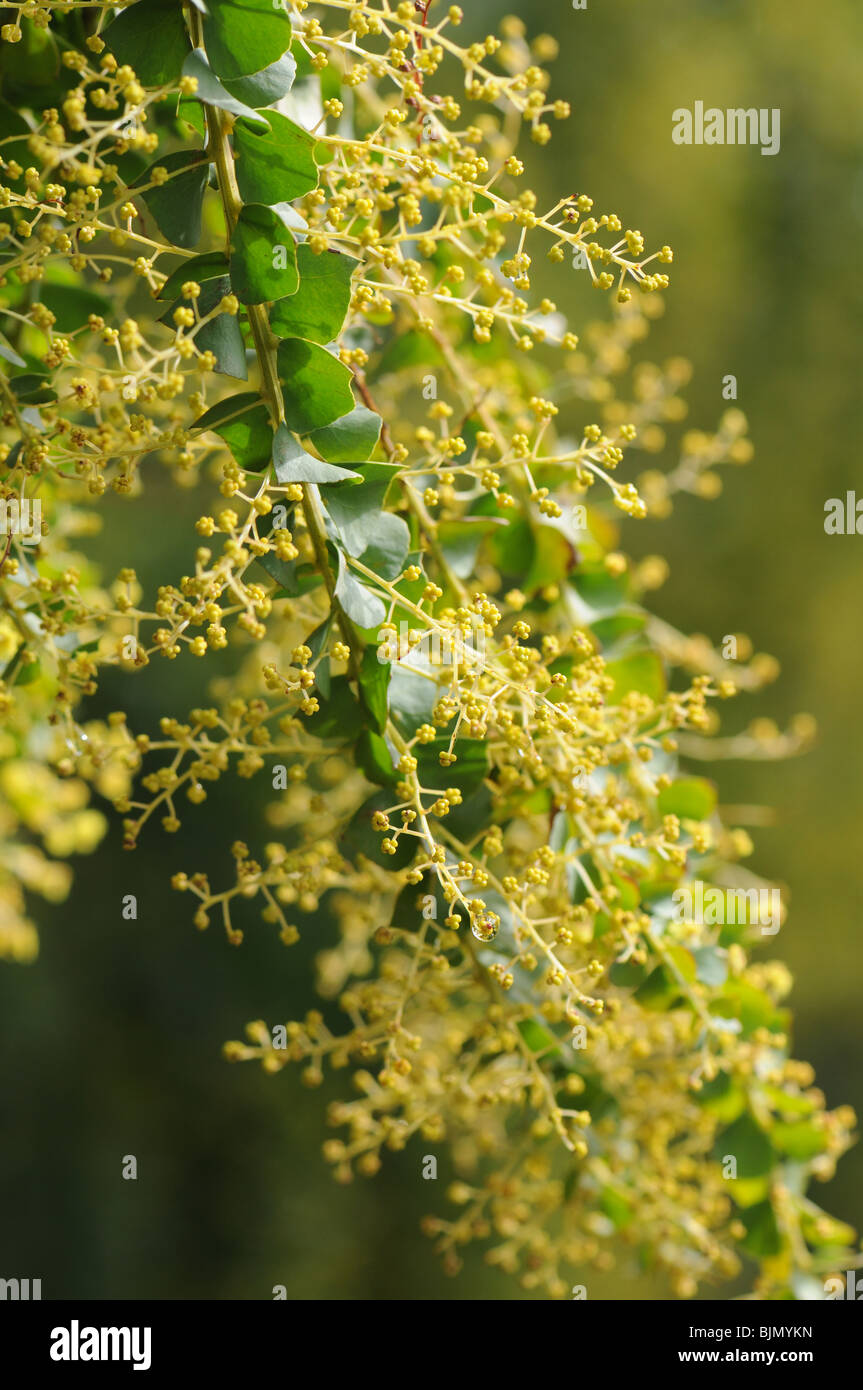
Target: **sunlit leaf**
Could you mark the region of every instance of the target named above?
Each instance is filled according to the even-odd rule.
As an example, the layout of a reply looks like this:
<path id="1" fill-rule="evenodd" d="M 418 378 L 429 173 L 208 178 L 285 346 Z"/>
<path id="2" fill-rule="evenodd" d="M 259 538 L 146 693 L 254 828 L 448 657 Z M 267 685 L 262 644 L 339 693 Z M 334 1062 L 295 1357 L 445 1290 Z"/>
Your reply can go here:
<path id="1" fill-rule="evenodd" d="M 208 14 L 204 21 L 204 32 L 207 51 L 214 70 L 224 79 L 240 78 L 257 73 L 275 63 L 290 47 L 292 35 L 291 25 L 284 8 L 270 0 L 207 0 Z"/>
<path id="2" fill-rule="evenodd" d="M 298 197 L 316 186 L 318 179 L 317 167 L 312 152 L 316 143 L 314 137 L 287 117 L 271 111 L 267 116 L 269 130 L 239 119 L 232 134 L 237 161 L 236 172 L 239 191 L 243 202 L 271 205 Z"/>
<path id="3" fill-rule="evenodd" d="M 302 339 L 293 338 L 282 341 L 278 349 L 278 372 L 284 395 L 285 419 L 291 429 L 302 435 L 328 424 L 349 412 L 353 406 L 350 369 L 324 348 Z"/>
<path id="4" fill-rule="evenodd" d="M 360 477 L 355 472 L 320 461 L 305 451 L 294 435 L 285 425 L 281 424 L 276 432 L 273 450 L 276 477 L 280 484 L 299 483 L 327 484 Z"/>
<path id="5" fill-rule="evenodd" d="M 381 427 L 381 416 L 359 404 L 349 413 L 331 424 L 312 432 L 309 437 L 315 448 L 323 458 L 333 463 L 348 462 L 362 462 L 368 458 L 377 444 Z"/>
<path id="6" fill-rule="evenodd" d="M 243 304 L 259 304 L 295 292 L 298 282 L 296 250 L 293 236 L 276 210 L 265 206 L 249 204 L 242 208 L 232 238 L 230 266 L 231 285 Z"/>
<path id="7" fill-rule="evenodd" d="M 726 1125 L 737 1119 L 747 1106 L 747 1099 L 745 1090 L 725 1072 L 721 1072 L 717 1077 L 703 1082 L 701 1089 L 695 1092 L 695 1098 L 700 1106 Z"/>
<path id="8" fill-rule="evenodd" d="M 605 672 L 614 682 L 614 689 L 605 697 L 609 705 L 618 705 L 632 692 L 648 695 L 656 703 L 662 702 L 666 691 L 665 672 L 661 658 L 657 652 L 645 650 L 633 653 L 619 660 L 607 663 Z"/>
<path id="9" fill-rule="evenodd" d="M 674 814 L 681 819 L 702 820 L 709 818 L 717 805 L 717 796 L 715 786 L 705 778 L 680 778 L 659 792 L 657 803 L 660 815 Z"/>
<path id="10" fill-rule="evenodd" d="M 773 1124 L 770 1129 L 770 1139 L 774 1148 L 781 1153 L 798 1161 L 809 1161 L 828 1147 L 828 1135 L 823 1128 L 810 1121 L 784 1122 L 780 1121 Z"/>
<path id="11" fill-rule="evenodd" d="M 268 107 L 278 101 L 291 90 L 296 76 L 296 60 L 290 52 L 287 52 L 268 67 L 247 77 L 223 80 L 223 84 L 232 96 L 255 110 Z"/>
<path id="12" fill-rule="evenodd" d="M 183 75 L 194 78 L 197 84 L 194 96 L 200 102 L 248 119 L 266 126 L 266 119 L 227 90 L 212 71 L 203 50 L 195 49 L 186 58 L 183 64 Z"/>
<path id="13" fill-rule="evenodd" d="M 297 248 L 296 267 L 299 274 L 299 287 L 282 289 L 281 294 L 292 296 L 275 303 L 270 313 L 270 325 L 278 337 L 299 337 L 323 344 L 331 342 L 340 331 L 350 303 L 352 274 L 359 262 L 338 252 L 330 251 L 315 255 L 306 242 Z"/>

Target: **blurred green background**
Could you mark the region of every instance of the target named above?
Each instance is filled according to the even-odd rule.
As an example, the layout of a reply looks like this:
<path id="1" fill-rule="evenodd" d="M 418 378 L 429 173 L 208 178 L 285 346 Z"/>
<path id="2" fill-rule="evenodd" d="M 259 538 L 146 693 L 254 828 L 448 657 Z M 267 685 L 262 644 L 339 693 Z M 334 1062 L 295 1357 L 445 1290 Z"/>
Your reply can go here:
<path id="1" fill-rule="evenodd" d="M 724 472 L 725 493 L 713 503 L 684 498 L 666 522 L 626 523 L 621 546 L 634 554 L 665 553 L 673 573 L 652 607 L 678 627 L 712 636 L 743 630 L 782 661 L 782 678 L 735 716 L 815 714 L 822 732 L 814 752 L 787 763 L 703 765 L 721 778 L 722 801 L 776 806 L 776 824 L 757 832 L 756 867 L 791 886 L 790 918 L 767 954 L 781 954 L 795 974 L 796 1055 L 813 1061 L 830 1104 L 850 1102 L 863 1114 L 860 929 L 863 753 L 859 707 L 863 539 L 824 535 L 824 501 L 855 487 L 861 426 L 858 341 L 863 185 L 859 61 L 863 16 L 856 0 L 827 0 L 815 9 L 781 0 L 592 0 L 579 12 L 565 0 L 533 0 L 521 10 L 530 34 L 551 32 L 561 44 L 551 92 L 572 102 L 574 114 L 545 149 L 526 145 L 541 203 L 580 191 L 676 253 L 667 308 L 646 346 L 651 361 L 682 354 L 694 363 L 689 422 L 711 429 L 722 412 L 721 377 L 733 372 L 757 451 L 753 465 Z M 518 1287 L 471 1258 L 456 1282 L 445 1278 L 417 1224 L 422 1213 L 442 1206 L 446 1164 L 436 1185 L 420 1179 L 422 1145 L 390 1158 L 378 1179 L 338 1188 L 320 1156 L 325 1104 L 338 1090 L 304 1091 L 293 1069 L 271 1079 L 254 1066 L 227 1066 L 219 1047 L 251 1018 L 286 1019 L 307 1008 L 314 932 L 290 953 L 251 921 L 243 948 L 230 948 L 218 927 L 200 935 L 191 925 L 190 903 L 167 886 L 177 868 L 210 870 L 222 882 L 224 848 L 240 825 L 253 847 L 263 833 L 257 785 L 228 781 L 184 822 L 183 843 L 155 831 L 132 856 L 121 853 L 116 826 L 98 855 L 79 862 L 74 896 L 62 910 L 40 910 L 43 954 L 33 968 L 4 967 L 0 977 L 4 1217 L 0 1237 L 0 1275 L 43 1278 L 43 1297 L 270 1298 L 277 1283 L 293 1298 L 519 1298 Z M 133 515 L 118 499 L 108 502 L 104 550 L 109 567 L 134 561 L 145 584 L 178 570 L 198 508 L 156 471 Z M 671 111 L 700 99 L 707 105 L 781 108 L 781 152 L 771 159 L 752 147 L 679 147 L 671 142 Z M 133 700 L 129 721 L 138 729 L 198 699 L 188 661 L 104 690 L 92 713 Z M 863 1158 L 859 1149 L 847 1155 L 833 1184 L 812 1194 L 862 1229 Z M 540 270 L 536 285 L 564 307 L 598 311 L 567 265 Z M 590 1294 L 623 1299 L 660 1296 L 660 1289 L 617 1275 L 589 1283 Z M 461 36 L 479 38 L 513 6 L 470 6 Z M 122 921 L 121 897 L 138 895 L 138 922 Z M 138 1182 L 120 1179 L 125 1154 L 138 1157 Z M 676 461 L 671 444 L 659 467 Z"/>

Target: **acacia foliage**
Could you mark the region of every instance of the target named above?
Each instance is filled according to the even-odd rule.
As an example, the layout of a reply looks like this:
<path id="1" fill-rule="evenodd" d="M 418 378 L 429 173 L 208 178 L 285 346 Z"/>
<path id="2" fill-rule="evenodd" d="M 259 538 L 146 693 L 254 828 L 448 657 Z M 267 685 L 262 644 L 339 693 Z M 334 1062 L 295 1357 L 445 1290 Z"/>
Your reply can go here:
<path id="1" fill-rule="evenodd" d="M 677 921 L 671 894 L 696 880 L 749 888 L 749 835 L 723 819 L 713 782 L 687 769 L 721 726 L 716 704 L 775 676 L 770 658 L 686 638 L 649 613 L 643 599 L 665 576 L 658 556 L 634 565 L 618 548 L 621 519 L 667 514 L 678 491 L 715 496 L 721 465 L 749 459 L 745 418 L 729 409 L 713 432 L 686 431 L 675 467 L 633 470 L 638 453 L 661 454 L 683 415 L 687 363 L 636 360 L 668 284 L 672 253 L 569 189 L 548 209 L 528 186 L 525 165 L 569 113 L 541 66 L 555 46 L 510 18 L 498 34 L 461 41 L 461 10 L 337 1 L 282 10 L 267 0 L 143 0 L 127 7 L 39 4 L 5 27 L 0 135 L 3 495 L 38 527 L 9 527 L 2 569 L 2 955 L 25 962 L 38 950 L 25 892 L 63 900 L 70 856 L 96 847 L 112 804 L 130 850 L 155 819 L 172 835 L 223 775 L 256 779 L 273 834 L 256 852 L 226 831 L 226 882 L 190 870 L 174 877 L 202 930 L 216 917 L 236 945 L 255 906 L 290 948 L 306 920 L 328 940 L 316 959 L 322 1007 L 291 1023 L 257 1021 L 225 1053 L 319 1084 L 327 1065 L 353 1073 L 323 1149 L 339 1180 L 377 1172 L 388 1149 L 445 1147 L 457 1175 L 427 1231 L 453 1271 L 466 1242 L 482 1241 L 488 1261 L 558 1298 L 591 1266 L 661 1270 L 682 1297 L 748 1267 L 762 1296 L 804 1296 L 848 1261 L 853 1232 L 811 1202 L 809 1180 L 829 1177 L 855 1122 L 847 1107 L 828 1112 L 808 1065 L 790 1056 L 787 969 L 762 957 L 759 921 Z M 136 500 L 162 465 L 202 500 L 186 568 L 147 594 L 137 577 Z M 131 683 L 153 662 L 202 660 L 200 708 L 166 712 L 158 729 L 136 729 L 122 707 L 105 721 L 87 714 L 106 667 Z M 115 576 L 99 574 L 89 545 L 108 493 L 124 499 L 129 561 Z M 726 754 L 798 752 L 812 731 L 803 719 L 784 734 L 757 724 L 716 744 Z M 574 265 L 599 293 L 600 318 L 579 337 L 564 311 L 578 299 Z M 558 268 L 560 307 L 533 289 L 543 257 Z"/>

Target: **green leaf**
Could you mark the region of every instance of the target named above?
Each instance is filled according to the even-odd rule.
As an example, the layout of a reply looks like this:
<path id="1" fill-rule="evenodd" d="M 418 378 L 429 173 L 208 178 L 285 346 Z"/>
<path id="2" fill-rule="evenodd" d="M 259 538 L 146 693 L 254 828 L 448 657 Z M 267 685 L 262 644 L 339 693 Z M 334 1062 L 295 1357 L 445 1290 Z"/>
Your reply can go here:
<path id="1" fill-rule="evenodd" d="M 619 894 L 618 905 L 626 911 L 633 911 L 639 906 L 641 899 L 639 886 L 635 879 L 626 874 L 612 874 L 611 879 Z"/>
<path id="2" fill-rule="evenodd" d="M 396 854 L 384 856 L 379 848 L 385 835 L 372 828 L 372 817 L 375 811 L 386 811 L 392 803 L 392 792 L 384 790 L 375 794 L 360 807 L 344 831 L 342 841 L 347 853 L 355 858 L 358 853 L 375 863 L 385 862 L 389 870 L 406 868 L 416 855 L 418 840 L 412 836 L 399 836 Z"/>
<path id="3" fill-rule="evenodd" d="M 394 765 L 388 744 L 380 734 L 366 728 L 361 735 L 356 748 L 357 764 L 369 780 L 382 786 L 392 786 L 400 779 L 401 775 Z"/>
<path id="4" fill-rule="evenodd" d="M 290 46 L 292 37 L 291 24 L 284 9 L 270 0 L 207 0 L 209 14 L 204 21 L 204 32 L 207 51 L 214 69 L 222 78 L 233 79 L 258 73 L 278 60 Z"/>
<path id="5" fill-rule="evenodd" d="M 320 697 L 320 709 L 303 721 L 305 729 L 322 739 L 335 739 L 343 742 L 352 741 L 357 738 L 363 726 L 363 714 L 362 709 L 353 692 L 347 676 L 341 675 L 332 680 L 329 698 Z"/>
<path id="6" fill-rule="evenodd" d="M 772 1125 L 770 1131 L 770 1139 L 773 1146 L 778 1152 L 798 1161 L 806 1162 L 827 1149 L 828 1138 L 824 1130 L 811 1121 L 784 1122 L 780 1121 Z"/>
<path id="7" fill-rule="evenodd" d="M 209 165 L 207 157 L 202 151 L 176 151 L 158 159 L 131 185 L 132 189 L 150 182 L 153 169 L 158 167 L 166 169 L 171 176 L 167 182 L 153 187 L 142 193 L 141 197 L 162 233 L 171 243 L 184 249 L 191 249 L 197 246 L 201 238 L 203 198 L 207 183 Z"/>
<path id="8" fill-rule="evenodd" d="M 655 703 L 661 702 L 666 692 L 665 672 L 661 659 L 657 652 L 645 650 L 635 652 L 620 660 L 607 663 L 604 673 L 614 680 L 614 688 L 605 699 L 609 705 L 619 705 L 631 691 L 648 695 Z"/>
<path id="9" fill-rule="evenodd" d="M 726 1072 L 722 1072 L 713 1079 L 704 1082 L 701 1089 L 695 1093 L 695 1099 L 708 1113 L 714 1116 L 723 1124 L 728 1124 L 737 1119 L 746 1108 L 747 1102 L 745 1090 Z"/>
<path id="10" fill-rule="evenodd" d="M 335 251 L 327 251 L 316 255 L 306 242 L 299 246 L 296 259 L 300 286 L 295 294 L 290 288 L 280 293 L 291 296 L 275 304 L 270 313 L 270 326 L 278 337 L 298 337 L 322 344 L 331 342 L 341 329 L 349 307 L 351 294 L 351 277 L 358 264 L 356 260 Z"/>
<path id="11" fill-rule="evenodd" d="M 680 977 L 686 982 L 692 982 L 696 976 L 696 963 L 691 952 L 682 947 L 671 947 L 668 953 L 676 969 L 665 963 L 659 964 L 636 990 L 634 996 L 642 1007 L 651 1011 L 663 1012 L 670 1009 L 685 997 Z"/>
<path id="12" fill-rule="evenodd" d="M 314 446 L 324 459 L 334 463 L 345 462 L 361 462 L 369 458 L 378 441 L 382 423 L 381 416 L 361 405 L 357 405 L 351 412 L 327 426 L 312 432 L 309 437 Z"/>
<path id="13" fill-rule="evenodd" d="M 386 727 L 388 715 L 388 703 L 387 694 L 391 668 L 390 663 L 378 660 L 377 649 L 370 644 L 364 651 L 360 671 L 359 689 L 362 701 L 378 733 L 383 733 Z"/>
<path id="14" fill-rule="evenodd" d="M 335 591 L 335 595 L 346 615 L 362 629 L 376 629 L 382 624 L 386 615 L 386 609 L 382 600 L 372 593 L 357 579 L 350 573 L 344 555 L 339 551 L 338 561 L 339 571 Z"/>
<path id="15" fill-rule="evenodd" d="M 182 8 L 173 0 L 140 0 L 116 17 L 102 32 L 102 36 L 119 65 L 131 65 L 143 86 L 160 86 L 175 82 L 180 75 L 190 44 L 183 20 Z"/>
<path id="16" fill-rule="evenodd" d="M 385 350 L 378 364 L 376 375 L 381 375 L 400 370 L 405 367 L 417 365 L 442 365 L 444 361 L 441 351 L 428 335 L 417 331 L 411 331 L 395 337 Z"/>
<path id="17" fill-rule="evenodd" d="M 449 751 L 450 739 L 449 734 L 443 734 L 430 743 L 414 748 L 418 766 L 418 775 L 422 784 L 431 787 L 457 787 L 466 798 L 481 787 L 488 770 L 488 758 L 486 742 L 481 739 L 458 738 L 453 749 L 457 759 L 456 763 L 446 768 L 441 767 L 439 753 Z M 454 812 L 447 819 L 446 824 L 451 825 Z M 484 898 L 488 899 L 488 893 L 483 893 Z"/>
<path id="18" fill-rule="evenodd" d="M 234 128 L 233 137 L 238 188 L 243 202 L 270 205 L 291 200 L 309 191 L 317 185 L 318 173 L 313 154 L 315 138 L 288 118 L 272 111 L 268 114 L 269 130 L 261 131 L 259 127 L 240 120 Z"/>
<path id="19" fill-rule="evenodd" d="M 244 340 L 237 316 L 222 313 L 218 315 L 197 332 L 195 340 L 202 351 L 212 351 L 217 359 L 215 371 L 246 380 L 248 375 Z M 199 313 L 202 317 L 211 312 L 232 289 L 228 277 L 218 277 L 207 281 L 201 287 L 201 293 L 196 302 Z M 191 301 L 181 299 L 171 306 L 159 321 L 174 328 L 173 312 L 179 304 L 191 307 Z"/>
<path id="20" fill-rule="evenodd" d="M 435 680 L 426 678 L 402 663 L 396 663 L 392 673 L 389 691 L 390 708 L 401 732 L 411 737 L 419 724 L 431 721 L 432 712 L 439 696 L 439 690 Z"/>
<path id="21" fill-rule="evenodd" d="M 370 543 L 356 558 L 384 579 L 393 580 L 399 576 L 406 567 L 410 543 L 410 531 L 404 519 L 389 512 L 380 512 L 378 516 L 375 531 Z"/>
<path id="22" fill-rule="evenodd" d="M 222 313 L 201 328 L 195 338 L 202 351 L 212 351 L 216 359 L 216 372 L 244 380 L 248 377 L 245 343 L 237 316 Z M 201 314 L 210 312 L 230 288 L 229 282 L 215 281 L 210 282 L 213 287 L 212 294 L 207 296 L 208 285 L 197 300 Z"/>
<path id="23" fill-rule="evenodd" d="M 696 962 L 696 978 L 707 985 L 718 987 L 724 984 L 728 976 L 727 952 L 720 948 L 713 946 L 694 948 L 692 952 Z"/>
<path id="24" fill-rule="evenodd" d="M 193 95 L 185 96 L 179 96 L 177 107 L 177 115 L 179 119 L 192 127 L 200 136 L 202 141 L 206 141 L 206 118 L 204 108 Z"/>
<path id="25" fill-rule="evenodd" d="M 317 75 L 311 63 L 311 59 L 312 55 L 294 35 L 292 42 L 292 52 L 297 62 L 297 69 L 299 78 L 313 78 Z"/>
<path id="26" fill-rule="evenodd" d="M 285 424 L 280 424 L 276 432 L 273 448 L 276 478 L 281 485 L 295 482 L 324 484 L 360 477 L 357 473 L 322 462 L 305 451 Z"/>
<path id="27" fill-rule="evenodd" d="M 14 366 L 25 367 L 26 363 L 11 346 L 3 335 L 0 335 L 0 358 L 2 358 Z"/>
<path id="28" fill-rule="evenodd" d="M 628 1198 L 618 1190 L 607 1186 L 602 1189 L 600 1196 L 600 1205 L 603 1212 L 612 1222 L 616 1229 L 622 1229 L 630 1223 L 634 1215 L 632 1205 Z"/>
<path id="29" fill-rule="evenodd" d="M 651 1011 L 664 1012 L 670 1009 L 681 997 L 681 987 L 670 971 L 663 965 L 658 965 L 635 991 L 635 997 L 642 1007 Z"/>
<path id="30" fill-rule="evenodd" d="M 294 238 L 283 220 L 273 208 L 255 204 L 242 207 L 232 239 L 230 271 L 232 287 L 243 304 L 259 304 L 293 294 L 298 287 L 297 260 Z"/>
<path id="31" fill-rule="evenodd" d="M 316 686 L 318 690 L 325 698 L 329 699 L 331 690 L 330 669 L 330 664 L 328 656 L 318 660 L 328 640 L 334 621 L 334 615 L 331 611 L 328 616 L 309 636 L 304 639 L 304 643 L 312 653 L 311 665 L 314 669 Z"/>
<path id="32" fill-rule="evenodd" d="M 404 569 L 410 544 L 410 533 L 407 525 L 403 519 L 389 512 L 378 510 L 370 498 L 371 484 L 358 483 L 341 488 L 326 490 L 326 508 L 345 551 L 387 580 L 395 579 Z"/>
<path id="33" fill-rule="evenodd" d="M 534 543 L 534 552 L 531 565 L 520 586 L 526 594 L 530 595 L 549 585 L 557 585 L 569 572 L 575 563 L 575 550 L 560 530 L 546 524 L 534 524 L 532 528 Z"/>
<path id="34" fill-rule="evenodd" d="M 801 1117 L 811 1115 L 816 1108 L 814 1100 L 809 1097 L 784 1090 L 781 1087 L 766 1083 L 762 1088 L 763 1093 L 773 1109 L 785 1116 Z"/>
<path id="35" fill-rule="evenodd" d="M 265 69 L 250 76 L 225 81 L 224 85 L 233 97 L 256 110 L 270 106 L 289 93 L 294 83 L 297 67 L 296 60 L 290 52 L 286 52 L 282 57 Z"/>
<path id="36" fill-rule="evenodd" d="M 646 979 L 645 967 L 630 960 L 625 962 L 614 962 L 609 971 L 609 978 L 614 985 L 624 988 L 635 989 Z"/>
<path id="37" fill-rule="evenodd" d="M 739 1019 L 742 1036 L 747 1038 L 760 1027 L 775 1032 L 783 1032 L 788 1028 L 788 1010 L 778 1008 L 767 994 L 746 980 L 738 977 L 731 977 L 723 985 L 719 996 L 710 1005 L 711 1012 L 719 1017 Z"/>
<path id="38" fill-rule="evenodd" d="M 56 316 L 55 331 L 62 333 L 67 333 L 79 328 L 90 314 L 103 315 L 111 311 L 110 301 L 104 296 L 82 285 L 59 283 L 45 281 L 40 284 L 39 300 Z"/>
<path id="39" fill-rule="evenodd" d="M 158 291 L 157 298 L 162 299 L 174 297 L 181 293 L 183 284 L 191 281 L 202 283 L 210 279 L 227 276 L 229 271 L 229 262 L 223 251 L 211 251 L 189 258 L 171 274 Z"/>
<path id="40" fill-rule="evenodd" d="M 41 674 L 41 663 L 36 657 L 27 661 L 20 667 L 15 680 L 16 686 L 25 686 L 31 684 L 38 679 Z"/>
<path id="41" fill-rule="evenodd" d="M 600 618 L 591 623 L 592 631 L 603 648 L 607 649 L 624 637 L 644 630 L 647 620 L 645 614 L 637 611 L 622 611 L 616 614 Z"/>
<path id="42" fill-rule="evenodd" d="M 360 498 L 355 499 L 357 507 L 372 508 L 377 511 L 383 507 L 390 486 L 399 469 L 398 465 L 374 461 L 356 462 L 355 468 L 364 486 L 364 491 Z"/>
<path id="43" fill-rule="evenodd" d="M 437 537 L 444 555 L 450 568 L 458 578 L 467 579 L 472 575 L 478 551 L 484 537 L 497 529 L 505 521 L 490 517 L 488 518 L 467 518 L 462 520 L 446 521 L 439 523 L 437 530 Z"/>
<path id="44" fill-rule="evenodd" d="M 557 1041 L 554 1035 L 542 1024 L 535 1019 L 524 1019 L 516 1025 L 522 1037 L 530 1050 L 535 1053 L 541 1052 L 553 1056 L 560 1056 L 560 1049 L 554 1045 Z"/>
<path id="45" fill-rule="evenodd" d="M 54 403 L 57 399 L 57 393 L 50 384 L 49 376 L 42 374 L 26 373 L 9 378 L 9 386 L 19 402 L 23 405 L 33 406 Z"/>
<path id="46" fill-rule="evenodd" d="M 268 127 L 268 121 L 251 107 L 246 105 L 227 90 L 212 71 L 203 50 L 196 48 L 184 59 L 182 75 L 195 78 L 198 84 L 194 94 L 195 99 L 202 103 L 224 110 L 238 117 L 243 117 Z"/>
<path id="47" fill-rule="evenodd" d="M 750 1208 L 763 1201 L 768 1196 L 770 1185 L 769 1175 L 755 1178 L 730 1178 L 726 1179 L 729 1192 L 738 1208 Z"/>
<path id="48" fill-rule="evenodd" d="M 223 439 L 242 468 L 259 472 L 268 466 L 273 455 L 273 434 L 267 410 L 257 393 L 249 392 L 236 394 L 214 405 L 194 423 L 194 428 L 212 430 Z"/>
<path id="49" fill-rule="evenodd" d="M 334 622 L 334 615 L 332 611 L 304 640 L 304 645 L 308 647 L 312 654 L 312 662 L 319 657 L 327 642 Z"/>
<path id="50" fill-rule="evenodd" d="M 706 820 L 713 812 L 717 803 L 717 793 L 712 783 L 703 778 L 681 778 L 660 791 L 657 804 L 660 815 L 674 814 L 681 819 Z"/>
<path id="51" fill-rule="evenodd" d="M 857 1233 L 853 1227 L 836 1219 L 813 1204 L 801 1212 L 801 1231 L 807 1242 L 818 1248 L 829 1246 L 852 1246 L 856 1241 Z"/>
<path id="52" fill-rule="evenodd" d="M 280 343 L 278 350 L 278 372 L 284 395 L 285 418 L 289 428 L 303 435 L 328 424 L 351 411 L 354 402 L 350 384 L 352 377 L 349 369 L 323 347 L 300 338 L 291 338 Z"/>
<path id="53" fill-rule="evenodd" d="M 775 1156 L 770 1141 L 748 1110 L 717 1136 L 713 1148 L 713 1158 L 721 1163 L 727 1155 L 736 1158 L 736 1176 L 742 1179 L 759 1178 L 769 1173 L 774 1165 Z"/>
<path id="54" fill-rule="evenodd" d="M 561 531 L 549 525 L 518 518 L 500 527 L 492 540 L 492 551 L 498 568 L 517 579 L 518 588 L 530 596 L 548 585 L 559 584 L 574 565 L 575 551 Z M 494 508 L 493 500 L 489 497 L 488 506 Z"/>
<path id="55" fill-rule="evenodd" d="M 481 785 L 476 792 L 465 794 L 461 804 L 453 808 L 447 817 L 447 825 L 451 834 L 464 841 L 472 839 L 478 825 L 487 825 L 494 817 L 494 809 L 491 792 L 486 785 Z M 505 900 L 495 892 L 492 896 L 484 895 L 487 905 L 499 915 L 503 924 L 511 914 Z M 503 936 L 496 942 L 496 949 L 500 949 L 503 942 Z M 447 786 L 458 785 L 446 778 Z"/>
<path id="56" fill-rule="evenodd" d="M 8 93 L 15 102 L 20 91 L 24 97 L 22 104 L 41 105 L 48 93 L 33 92 L 28 89 L 51 86 L 59 70 L 59 53 L 56 39 L 50 29 L 37 26 L 31 18 L 25 17 L 20 22 L 22 37 L 18 44 L 14 45 L 4 43 L 0 49 L 0 73 Z M 4 158 L 10 158 L 8 149 L 4 149 Z"/>
<path id="57" fill-rule="evenodd" d="M 631 582 L 628 575 L 610 575 L 604 568 L 582 571 L 576 575 L 573 581 L 574 586 L 586 606 L 592 610 L 593 618 L 612 616 L 628 601 Z"/>
<path id="58" fill-rule="evenodd" d="M 300 596 L 321 586 L 324 581 L 314 566 L 293 561 L 282 561 L 274 552 L 258 557 L 258 562 L 263 568 L 279 585 L 279 589 L 270 596 L 274 599 Z"/>
<path id="59" fill-rule="evenodd" d="M 319 573 L 310 565 L 301 565 L 296 568 L 293 582 L 290 588 L 282 587 L 272 593 L 273 600 L 288 597 L 292 598 L 306 594 L 322 586 L 323 580 Z"/>
<path id="60" fill-rule="evenodd" d="M 759 1258 L 775 1256 L 781 1253 L 783 1246 L 782 1238 L 771 1201 L 767 1200 L 742 1212 L 741 1218 L 746 1228 L 747 1233 L 741 1243 L 743 1249 L 748 1253 Z"/>

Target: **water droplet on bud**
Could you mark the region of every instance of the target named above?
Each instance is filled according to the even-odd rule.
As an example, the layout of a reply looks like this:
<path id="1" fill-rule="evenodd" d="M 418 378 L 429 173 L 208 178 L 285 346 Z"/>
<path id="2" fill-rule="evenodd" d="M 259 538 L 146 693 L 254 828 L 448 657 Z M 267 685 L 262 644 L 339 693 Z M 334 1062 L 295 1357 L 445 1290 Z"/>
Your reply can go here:
<path id="1" fill-rule="evenodd" d="M 497 935 L 500 919 L 494 912 L 486 912 L 474 917 L 471 922 L 471 929 L 474 936 L 482 942 L 492 941 Z"/>

